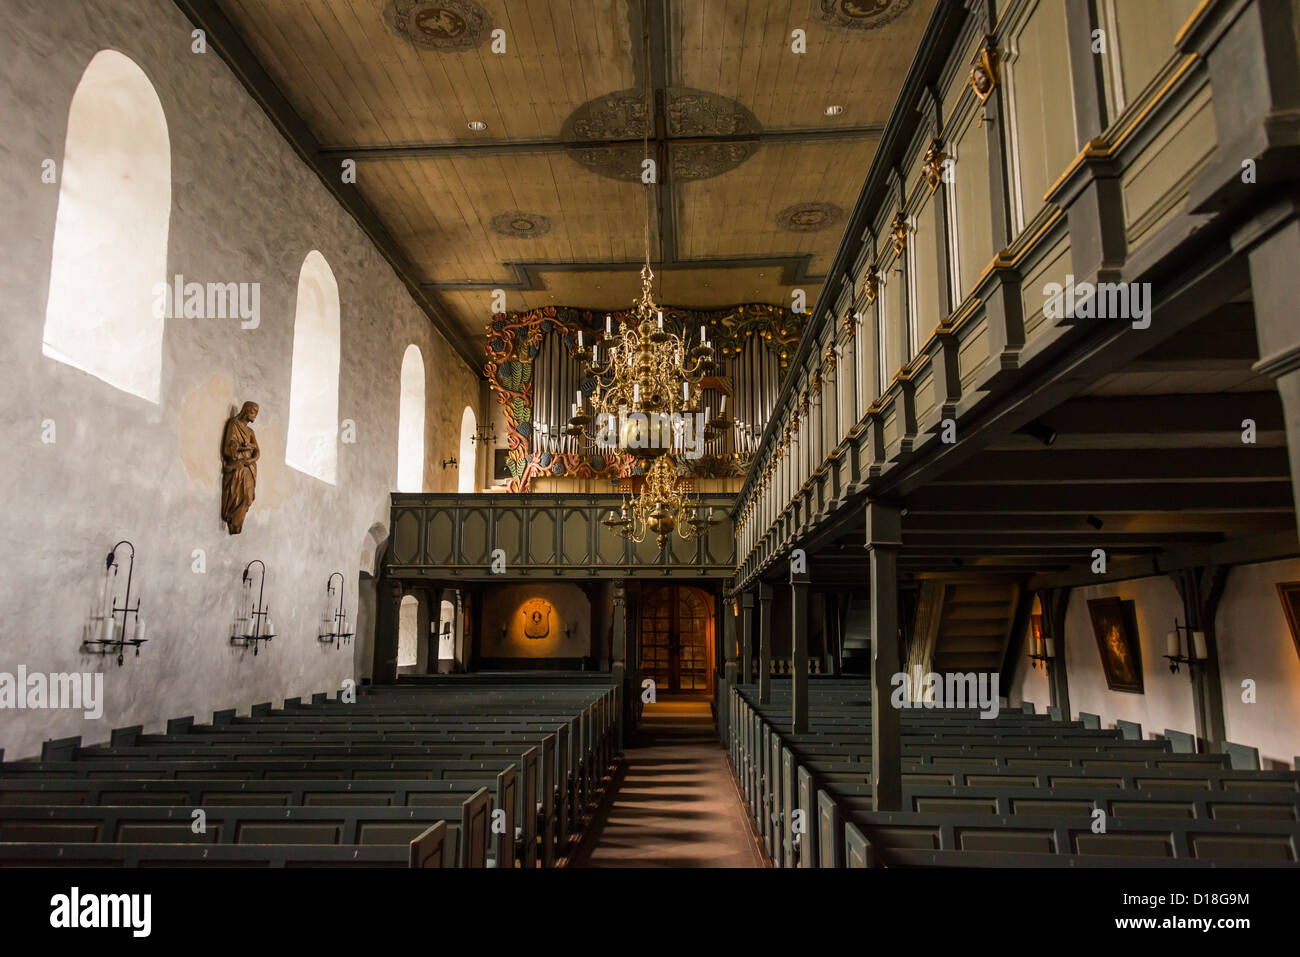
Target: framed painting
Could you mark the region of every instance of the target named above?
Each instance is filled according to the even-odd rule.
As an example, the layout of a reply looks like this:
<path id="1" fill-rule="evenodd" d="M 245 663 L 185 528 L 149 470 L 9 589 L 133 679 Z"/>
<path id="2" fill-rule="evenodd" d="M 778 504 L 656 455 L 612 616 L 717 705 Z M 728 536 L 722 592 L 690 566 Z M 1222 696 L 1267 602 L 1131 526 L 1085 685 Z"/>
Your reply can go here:
<path id="1" fill-rule="evenodd" d="M 1109 690 L 1113 691 L 1140 694 L 1144 693 L 1143 675 L 1139 640 L 1131 602 L 1124 602 L 1118 596 L 1088 600 L 1088 606 L 1103 668 Z"/>
<path id="2" fill-rule="evenodd" d="M 1297 654 L 1300 657 L 1300 582 L 1286 582 L 1276 584 Z"/>

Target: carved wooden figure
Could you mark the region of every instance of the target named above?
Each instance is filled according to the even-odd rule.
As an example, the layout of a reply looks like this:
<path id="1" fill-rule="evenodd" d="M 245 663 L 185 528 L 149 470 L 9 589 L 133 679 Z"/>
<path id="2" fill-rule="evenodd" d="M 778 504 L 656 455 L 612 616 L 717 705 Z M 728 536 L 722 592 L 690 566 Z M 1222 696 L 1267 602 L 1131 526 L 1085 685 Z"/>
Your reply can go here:
<path id="1" fill-rule="evenodd" d="M 251 426 L 260 409 L 255 402 L 245 402 L 237 415 L 228 420 L 225 427 L 222 446 L 222 520 L 227 523 L 230 535 L 240 534 L 245 517 L 255 498 L 257 466 L 260 452 L 255 433 Z"/>

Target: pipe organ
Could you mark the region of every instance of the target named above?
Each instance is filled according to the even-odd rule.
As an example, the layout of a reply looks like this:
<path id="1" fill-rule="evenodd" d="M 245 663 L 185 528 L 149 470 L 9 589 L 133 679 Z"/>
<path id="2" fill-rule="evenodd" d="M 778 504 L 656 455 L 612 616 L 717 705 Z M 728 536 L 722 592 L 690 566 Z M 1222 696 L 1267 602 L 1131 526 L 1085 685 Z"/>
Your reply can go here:
<path id="1" fill-rule="evenodd" d="M 760 334 L 748 335 L 736 353 L 725 358 L 721 364 L 723 374 L 705 378 L 701 394 L 700 413 L 708 413 L 706 420 L 726 412 L 733 422 L 727 433 L 704 441 L 700 454 L 716 460 L 737 452 L 743 458 L 754 451 L 778 395 L 782 374 L 778 357 Z M 563 433 L 580 395 L 586 412 L 592 412 L 586 398 L 594 384 L 584 379 L 579 361 L 573 355 L 560 328 L 553 325 L 545 327 L 533 366 L 533 396 L 532 449 L 554 455 L 581 454 L 590 450 L 580 448 L 576 439 Z"/>

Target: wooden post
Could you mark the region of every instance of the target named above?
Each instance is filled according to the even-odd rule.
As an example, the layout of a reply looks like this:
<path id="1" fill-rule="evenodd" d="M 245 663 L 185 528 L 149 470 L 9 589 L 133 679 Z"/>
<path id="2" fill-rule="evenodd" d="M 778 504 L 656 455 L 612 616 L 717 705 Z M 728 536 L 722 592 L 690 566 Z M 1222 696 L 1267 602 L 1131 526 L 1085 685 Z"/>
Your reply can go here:
<path id="1" fill-rule="evenodd" d="M 376 684 L 391 684 L 396 682 L 400 619 L 400 606 L 404 591 L 403 584 L 398 580 L 386 579 L 381 583 L 376 634 L 376 642 L 372 681 Z"/>
<path id="2" fill-rule="evenodd" d="M 751 589 L 742 592 L 740 597 L 741 603 L 740 628 L 741 648 L 741 669 L 740 684 L 750 684 L 753 680 L 753 662 L 754 658 L 753 637 L 754 609 L 754 593 Z"/>
<path id="3" fill-rule="evenodd" d="M 760 582 L 758 586 L 759 616 L 759 655 L 758 666 L 759 704 L 766 704 L 770 702 L 771 688 L 772 626 L 772 589 L 770 585 Z"/>
<path id="4" fill-rule="evenodd" d="M 624 580 L 615 580 L 613 587 L 613 612 L 611 654 L 611 678 L 614 685 L 619 691 L 619 701 L 621 709 L 618 724 L 618 748 L 621 753 L 624 746 L 624 729 L 629 719 L 629 697 L 631 690 L 626 683 L 627 630 L 626 625 L 626 594 Z"/>
<path id="5" fill-rule="evenodd" d="M 720 597 L 722 612 L 722 622 L 721 637 L 724 662 L 723 677 L 719 687 L 716 712 L 720 738 L 725 745 L 730 742 L 729 714 L 729 697 L 731 688 L 735 685 L 737 678 L 737 636 L 736 595 Z"/>
<path id="6" fill-rule="evenodd" d="M 872 679 L 872 784 L 873 809 L 877 811 L 902 810 L 900 712 L 892 706 L 893 677 L 901 671 L 897 634 L 898 625 L 897 557 L 901 546 L 901 520 L 898 507 L 871 500 L 866 507 L 866 543 L 870 556 Z"/>
<path id="7" fill-rule="evenodd" d="M 790 576 L 792 599 L 791 611 L 792 619 L 792 659 L 791 663 L 792 677 L 792 733 L 797 734 L 807 733 L 809 725 L 809 697 L 808 654 L 809 630 L 809 602 L 808 598 L 810 579 L 808 573 L 791 571 Z"/>
<path id="8" fill-rule="evenodd" d="M 1047 662 L 1047 670 L 1051 704 L 1059 709 L 1064 720 L 1069 721 L 1071 717 L 1071 708 L 1069 694 L 1065 640 L 1065 616 L 1071 592 L 1069 587 L 1040 591 L 1038 595 L 1042 616 L 1044 636 L 1053 639 L 1055 657 Z"/>
<path id="9" fill-rule="evenodd" d="M 1226 738 L 1226 731 L 1215 627 L 1218 605 L 1224 590 L 1229 569 L 1225 567 L 1207 566 L 1180 570 L 1171 575 L 1183 601 L 1184 623 L 1190 632 L 1184 638 L 1188 645 L 1187 654 L 1193 654 L 1190 631 L 1204 631 L 1207 658 L 1189 666 L 1189 676 L 1192 687 L 1196 734 L 1202 753 L 1219 753 Z"/>

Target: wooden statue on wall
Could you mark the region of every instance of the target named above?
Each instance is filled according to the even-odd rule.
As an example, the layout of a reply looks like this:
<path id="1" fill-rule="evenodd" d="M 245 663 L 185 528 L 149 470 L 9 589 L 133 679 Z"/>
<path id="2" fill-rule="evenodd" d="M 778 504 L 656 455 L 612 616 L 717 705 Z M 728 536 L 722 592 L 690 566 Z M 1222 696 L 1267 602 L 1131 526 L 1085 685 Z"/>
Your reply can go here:
<path id="1" fill-rule="evenodd" d="M 230 535 L 240 534 L 246 514 L 254 501 L 258 460 L 261 452 L 251 425 L 260 410 L 255 402 L 245 402 L 237 415 L 229 419 L 225 427 L 222 446 L 222 520 L 227 523 Z"/>

